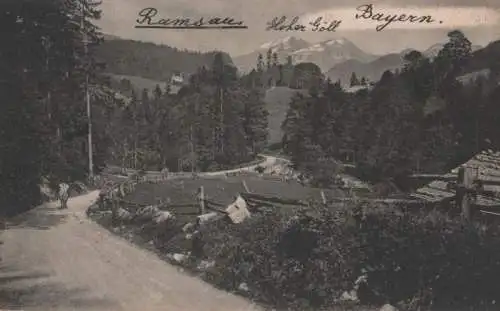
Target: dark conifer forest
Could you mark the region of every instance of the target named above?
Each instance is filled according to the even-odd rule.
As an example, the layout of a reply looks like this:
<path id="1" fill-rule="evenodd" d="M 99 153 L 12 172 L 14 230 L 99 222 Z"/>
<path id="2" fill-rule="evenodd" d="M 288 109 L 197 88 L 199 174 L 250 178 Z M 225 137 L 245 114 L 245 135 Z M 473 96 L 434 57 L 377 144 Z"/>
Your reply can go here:
<path id="1" fill-rule="evenodd" d="M 101 15 L 98 2 L 84 6 L 85 24 L 81 25 L 82 1 L 55 1 L 11 1 L 3 5 L 0 22 L 3 29 L 13 29 L 5 34 L 0 48 L 2 81 L 0 88 L 2 99 L 0 118 L 0 178 L 3 186 L 0 190 L 1 206 L 25 208 L 40 201 L 39 188 L 40 183 L 56 184 L 65 180 L 85 180 L 88 174 L 87 143 L 88 123 L 85 102 L 84 82 L 88 75 L 92 110 L 93 158 L 96 172 L 109 164 L 140 169 L 180 171 L 205 171 L 226 168 L 252 161 L 268 147 L 268 106 L 264 101 L 267 90 L 274 87 L 288 88 L 297 93 L 288 106 L 278 107 L 287 113 L 282 125 L 283 139 L 278 148 L 291 157 L 294 166 L 313 175 L 333 175 L 341 170 L 341 162 L 353 162 L 356 167 L 354 174 L 368 181 L 402 183 L 408 174 L 416 172 L 444 172 L 482 149 L 498 150 L 500 144 L 497 121 L 500 111 L 496 102 L 500 91 L 498 80 L 500 65 L 497 41 L 472 54 L 471 43 L 461 31 L 453 31 L 448 34 L 448 41 L 435 59 L 429 59 L 416 51 L 406 54 L 404 68 L 396 72 L 386 71 L 379 81 L 368 85 L 363 77 L 352 75 L 351 84 L 361 88 L 355 92 L 346 91 L 338 82 L 326 79 L 319 67 L 312 63 L 292 64 L 291 59 L 281 65 L 276 55 L 270 52 L 256 59 L 255 69 L 246 74 L 239 73 L 225 52 L 204 53 L 185 51 L 165 46 L 118 39 L 105 41 L 95 22 Z M 113 81 L 110 75 L 129 75 L 151 79 L 164 83 L 139 90 L 127 79 Z M 181 72 L 186 80 L 172 93 L 171 75 Z M 86 54 L 83 42 L 85 37 L 89 44 Z"/>

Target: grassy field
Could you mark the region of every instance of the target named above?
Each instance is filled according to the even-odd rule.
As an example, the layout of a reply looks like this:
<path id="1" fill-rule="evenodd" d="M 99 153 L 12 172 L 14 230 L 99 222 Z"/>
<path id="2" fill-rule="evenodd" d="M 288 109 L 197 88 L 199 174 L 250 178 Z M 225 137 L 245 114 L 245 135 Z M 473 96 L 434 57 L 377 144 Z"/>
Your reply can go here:
<path id="1" fill-rule="evenodd" d="M 159 231 L 149 224 L 135 223 L 126 223 L 113 227 L 110 221 L 111 213 L 91 215 L 97 222 L 130 241 L 148 249 L 156 253 L 163 259 L 179 265 L 191 273 L 222 289 L 234 291 L 223 287 L 211 277 L 217 276 L 221 277 L 220 273 L 226 266 L 226 262 L 220 262 L 221 257 L 212 257 L 212 253 L 208 252 L 206 258 L 207 262 L 213 260 L 219 262 L 216 270 L 210 268 L 209 272 L 197 267 L 200 262 L 199 258 L 191 257 L 187 262 L 179 263 L 167 255 L 175 253 L 185 254 L 192 249 L 192 243 L 180 229 L 185 223 L 194 222 L 198 212 L 197 201 L 196 197 L 199 187 L 203 186 L 207 198 L 222 205 L 231 204 L 237 194 L 245 191 L 244 180 L 251 193 L 288 200 L 305 200 L 321 201 L 321 189 L 301 186 L 298 182 L 282 182 L 278 180 L 265 179 L 256 175 L 243 175 L 224 178 L 210 178 L 171 180 L 159 184 L 147 183 L 138 184 L 133 192 L 125 197 L 126 201 L 142 204 L 156 204 L 159 200 L 171 202 L 167 209 L 175 214 L 175 221 L 169 224 L 169 229 L 165 231 L 164 227 Z M 204 242 L 215 243 L 219 248 L 215 247 L 211 244 L 207 244 L 208 249 L 221 250 L 230 250 L 231 246 L 225 245 L 231 241 L 241 239 L 238 230 L 242 230 L 250 236 L 256 235 L 254 246 L 258 244 L 261 221 L 271 223 L 271 227 L 284 225 L 277 222 L 266 213 L 255 212 L 251 210 L 252 216 L 249 225 L 232 225 L 222 220 L 214 222 L 211 227 L 203 231 Z M 299 209 L 295 206 L 277 204 L 274 208 L 284 220 L 296 215 Z M 330 311 L 370 311 L 378 309 L 360 306 L 342 306 L 333 305 L 321 310 Z M 328 198 L 339 197 L 346 197 L 343 190 L 323 190 Z M 258 293 L 236 291 L 234 292 L 261 303 L 265 301 L 259 298 Z M 221 230 L 219 234 L 212 236 L 214 230 Z M 264 304 L 265 310 L 272 310 L 269 305 Z M 245 247 L 249 247 L 249 240 L 245 241 Z M 299 310 L 312 310 L 304 307 Z M 225 243 L 219 243 L 220 238 Z"/>
<path id="2" fill-rule="evenodd" d="M 146 183 L 137 185 L 135 191 L 129 195 L 125 197 L 125 200 L 135 203 L 142 204 L 155 204 L 160 200 L 164 202 L 171 202 L 171 206 L 193 204 L 197 204 L 196 195 L 200 187 L 203 185 L 206 199 L 213 201 L 225 206 L 233 202 L 238 193 L 246 192 L 242 182 L 245 181 L 250 191 L 257 194 L 268 196 L 278 197 L 289 200 L 313 200 L 317 201 L 321 200 L 321 189 L 315 188 L 305 187 L 295 181 L 283 182 L 276 180 L 268 180 L 260 178 L 257 176 L 236 176 L 225 178 L 209 178 L 172 180 L 156 184 L 152 184 Z M 325 191 L 326 196 L 330 198 L 337 197 L 345 197 L 343 191 L 329 189 Z"/>
<path id="3" fill-rule="evenodd" d="M 281 128 L 282 123 L 285 119 L 289 104 L 292 98 L 296 92 L 299 92 L 299 90 L 295 90 L 287 87 L 274 87 L 267 90 L 264 101 L 265 101 L 269 114 L 268 120 L 269 124 L 269 144 L 280 143 L 283 135 Z"/>

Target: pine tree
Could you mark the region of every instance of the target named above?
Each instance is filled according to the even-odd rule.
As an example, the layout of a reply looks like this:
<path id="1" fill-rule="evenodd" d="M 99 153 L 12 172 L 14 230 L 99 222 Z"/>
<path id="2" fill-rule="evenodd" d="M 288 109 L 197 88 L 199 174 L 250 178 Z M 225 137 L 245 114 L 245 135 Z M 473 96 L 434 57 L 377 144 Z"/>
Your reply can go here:
<path id="1" fill-rule="evenodd" d="M 163 94 L 162 95 L 162 91 L 159 85 L 157 84 L 154 90 L 154 98 L 158 100 L 159 99 L 161 98 Z"/>
<path id="2" fill-rule="evenodd" d="M 278 55 L 275 51 L 272 55 L 272 66 L 274 67 L 279 65 Z"/>
<path id="3" fill-rule="evenodd" d="M 84 54 L 82 35 L 85 34 L 91 45 L 100 43 L 100 35 L 91 20 L 99 18 L 98 3 L 89 2 L 84 6 L 80 0 L 64 1 L 45 1 L 39 2 L 21 0 L 15 2 L 9 1 L 3 4 L 0 13 L 0 26 L 10 30 L 2 37 L 3 43 L 0 49 L 2 60 L 0 67 L 0 79 L 6 81 L 0 90 L 4 103 L 1 108 L 3 117 L 0 123 L 0 148 L 9 148 L 0 153 L 0 165 L 2 189 L 0 206 L 4 207 L 24 209 L 38 202 L 39 196 L 38 186 L 42 179 L 48 180 L 53 185 L 62 180 L 69 181 L 77 179 L 84 180 L 87 172 L 87 156 L 85 148 L 88 128 L 87 124 L 85 106 L 83 101 L 85 72 L 89 75 L 90 82 L 97 82 L 96 67 L 91 54 Z M 83 9 L 87 22 L 83 28 L 79 27 Z M 98 134 L 94 141 L 98 150 L 102 147 Z M 11 122 L 15 122 L 16 126 L 11 128 Z M 105 154 L 97 151 L 96 155 Z"/>
<path id="4" fill-rule="evenodd" d="M 145 87 L 142 91 L 141 96 L 141 101 L 144 105 L 145 104 L 149 103 L 149 90 L 146 88 Z"/>
<path id="5" fill-rule="evenodd" d="M 358 86 L 360 83 L 355 72 L 353 72 L 350 79 L 350 85 L 351 87 Z"/>
<path id="6" fill-rule="evenodd" d="M 286 85 L 284 81 L 284 72 L 283 65 L 281 64 L 279 64 L 278 67 L 279 78 L 277 84 L 278 86 L 282 86 Z"/>
<path id="7" fill-rule="evenodd" d="M 263 72 L 264 68 L 264 65 L 263 56 L 260 52 L 258 55 L 257 64 L 257 71 L 259 72 Z"/>
<path id="8" fill-rule="evenodd" d="M 466 61 L 471 57 L 472 51 L 472 45 L 470 41 L 465 36 L 460 30 L 455 30 L 448 33 L 449 41 L 445 44 L 443 48 L 438 54 L 436 58 L 436 63 L 439 71 L 442 75 L 447 73 L 450 74 L 455 74 L 459 72 L 464 66 Z"/>
<path id="9" fill-rule="evenodd" d="M 266 65 L 267 69 L 270 69 L 272 65 L 272 51 L 270 48 L 267 52 L 266 59 Z"/>
<path id="10" fill-rule="evenodd" d="M 249 95 L 244 97 L 247 98 L 244 103 L 243 120 L 243 124 L 247 145 L 253 154 L 256 154 L 262 151 L 267 144 L 268 138 L 268 113 L 265 102 L 263 100 L 263 94 L 261 94 L 258 88 L 253 88 L 248 91 Z"/>

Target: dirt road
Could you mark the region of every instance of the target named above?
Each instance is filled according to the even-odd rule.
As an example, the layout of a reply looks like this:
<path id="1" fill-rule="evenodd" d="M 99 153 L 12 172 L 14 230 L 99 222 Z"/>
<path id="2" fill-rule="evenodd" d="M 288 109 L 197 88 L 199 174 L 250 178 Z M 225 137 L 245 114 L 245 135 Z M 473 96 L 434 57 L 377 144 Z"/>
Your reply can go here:
<path id="1" fill-rule="evenodd" d="M 38 310 L 43 311 L 58 310 L 113 311 L 118 310 L 143 311 L 222 311 L 259 310 L 254 305 L 242 298 L 215 289 L 197 278 L 188 276 L 180 272 L 174 267 L 162 261 L 153 254 L 140 249 L 117 237 L 86 218 L 85 210 L 97 197 L 97 191 L 86 195 L 69 199 L 69 210 L 63 211 L 57 209 L 54 203 L 44 205 L 33 210 L 8 224 L 7 230 L 0 235 L 3 244 L 0 248 L 0 254 L 2 261 L 0 268 L 0 310 L 10 309 L 17 310 Z"/>

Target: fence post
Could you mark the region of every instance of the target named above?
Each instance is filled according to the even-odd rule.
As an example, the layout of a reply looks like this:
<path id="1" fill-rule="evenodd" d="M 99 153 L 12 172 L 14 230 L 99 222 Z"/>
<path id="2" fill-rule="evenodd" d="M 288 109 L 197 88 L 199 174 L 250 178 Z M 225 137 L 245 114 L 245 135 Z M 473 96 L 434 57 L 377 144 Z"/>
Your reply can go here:
<path id="1" fill-rule="evenodd" d="M 327 203 L 327 199 L 325 194 L 323 190 L 321 190 L 321 195 L 323 204 L 326 205 Z"/>
<path id="2" fill-rule="evenodd" d="M 245 181 L 246 180 L 242 180 L 242 183 L 244 188 L 247 193 L 251 193 L 251 192 L 248 187 Z"/>
<path id="3" fill-rule="evenodd" d="M 200 202 L 200 215 L 206 214 L 205 213 L 205 204 L 204 187 L 202 186 L 200 186 L 200 196 L 199 194 Z"/>
<path id="4" fill-rule="evenodd" d="M 473 186 L 473 171 L 471 167 L 460 167 L 458 174 L 458 186 L 456 192 L 457 204 L 461 209 L 463 219 L 468 221 L 471 217 L 471 196 L 469 192 Z"/>

